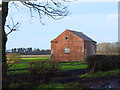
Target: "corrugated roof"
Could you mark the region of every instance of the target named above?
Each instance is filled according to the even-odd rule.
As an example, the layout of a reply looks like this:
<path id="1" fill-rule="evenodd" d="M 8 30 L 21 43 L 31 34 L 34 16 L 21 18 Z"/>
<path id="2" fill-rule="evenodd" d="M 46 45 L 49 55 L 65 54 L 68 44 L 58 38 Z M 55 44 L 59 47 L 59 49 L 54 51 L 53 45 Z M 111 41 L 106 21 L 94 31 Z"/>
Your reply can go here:
<path id="1" fill-rule="evenodd" d="M 86 41 L 90 41 L 97 42 L 93 40 L 81 32 L 71 30 L 67 30 L 69 31 L 81 38 Z"/>

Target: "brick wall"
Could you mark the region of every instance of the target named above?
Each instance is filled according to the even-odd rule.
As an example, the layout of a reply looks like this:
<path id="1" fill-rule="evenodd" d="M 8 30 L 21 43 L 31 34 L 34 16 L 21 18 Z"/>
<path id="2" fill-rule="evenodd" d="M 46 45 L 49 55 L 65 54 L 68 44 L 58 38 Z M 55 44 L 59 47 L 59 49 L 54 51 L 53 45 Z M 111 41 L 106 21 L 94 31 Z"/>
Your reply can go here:
<path id="1" fill-rule="evenodd" d="M 74 34 L 67 30 L 66 30 L 56 38 L 55 39 L 51 41 L 51 52 L 53 49 L 53 59 L 56 61 L 83 61 L 85 57 L 85 50 L 84 50 L 86 47 L 87 51 L 86 53 L 88 57 L 89 56 L 91 55 L 91 43 L 93 43 L 93 42 L 85 41 Z M 69 54 L 65 54 L 65 48 L 68 47 L 70 48 L 70 52 Z M 94 43 L 95 45 L 95 53 L 96 51 L 96 44 Z M 66 35 L 68 38 L 68 40 L 66 40 Z"/>
<path id="2" fill-rule="evenodd" d="M 51 51 L 53 48 L 53 59 L 59 61 L 75 61 L 82 60 L 84 57 L 84 52 L 83 48 L 85 48 L 83 46 L 84 40 L 80 38 L 72 33 L 66 30 L 65 32 L 64 32 L 52 41 L 51 42 Z M 65 47 L 69 47 L 70 49 L 70 54 L 65 54 Z M 68 36 L 69 40 L 66 40 L 66 36 Z"/>
<path id="3" fill-rule="evenodd" d="M 87 57 L 91 55 L 92 55 L 91 50 L 92 50 L 91 45 L 94 44 L 95 46 L 95 54 L 96 52 L 96 43 L 95 42 L 85 41 L 85 47 L 87 50 Z"/>

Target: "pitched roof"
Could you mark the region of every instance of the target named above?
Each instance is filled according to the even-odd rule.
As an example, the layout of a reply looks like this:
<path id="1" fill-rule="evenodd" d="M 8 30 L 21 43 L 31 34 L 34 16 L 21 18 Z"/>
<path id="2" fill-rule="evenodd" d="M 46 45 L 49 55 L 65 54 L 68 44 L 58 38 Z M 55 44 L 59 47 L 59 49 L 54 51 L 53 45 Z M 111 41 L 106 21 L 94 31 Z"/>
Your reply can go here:
<path id="1" fill-rule="evenodd" d="M 97 42 L 93 40 L 81 32 L 71 30 L 67 30 L 69 31 L 81 38 L 86 41 L 88 41 Z"/>

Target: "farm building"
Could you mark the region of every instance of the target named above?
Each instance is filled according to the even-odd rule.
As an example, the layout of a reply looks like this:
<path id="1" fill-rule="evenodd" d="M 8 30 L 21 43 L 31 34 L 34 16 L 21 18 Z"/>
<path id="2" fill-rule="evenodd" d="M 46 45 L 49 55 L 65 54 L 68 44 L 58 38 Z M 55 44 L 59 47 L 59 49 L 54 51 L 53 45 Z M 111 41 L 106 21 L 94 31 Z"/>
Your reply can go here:
<path id="1" fill-rule="evenodd" d="M 52 59 L 56 61 L 84 61 L 85 58 L 90 55 L 94 55 L 96 52 L 96 41 L 93 40 L 81 32 L 70 30 L 66 29 L 68 30 L 66 30 L 61 34 L 53 40 L 51 42 L 51 56 L 53 53 L 53 57 Z"/>

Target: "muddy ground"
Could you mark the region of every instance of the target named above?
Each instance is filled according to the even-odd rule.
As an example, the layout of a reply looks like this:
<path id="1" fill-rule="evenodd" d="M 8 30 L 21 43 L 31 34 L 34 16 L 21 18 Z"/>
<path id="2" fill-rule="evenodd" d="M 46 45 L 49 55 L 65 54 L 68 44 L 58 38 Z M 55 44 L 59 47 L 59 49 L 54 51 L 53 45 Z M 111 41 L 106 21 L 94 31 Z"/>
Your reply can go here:
<path id="1" fill-rule="evenodd" d="M 81 82 L 79 83 L 81 84 L 76 87 L 83 88 L 89 88 L 93 89 L 106 88 L 106 89 L 111 88 L 116 89 L 114 90 L 120 89 L 120 77 L 119 75 L 111 76 L 100 77 L 92 78 L 79 78 L 78 76 L 83 74 L 87 72 L 87 69 L 78 69 L 80 70 L 75 70 L 61 71 L 59 72 L 55 75 L 53 77 L 50 81 L 51 82 L 62 83 L 64 84 L 70 82 Z M 7 76 L 7 81 L 5 81 L 9 83 L 7 84 L 13 83 L 32 82 L 31 79 L 31 77 L 33 77 L 37 80 L 39 80 L 39 76 L 32 76 L 29 74 L 20 74 L 18 75 L 13 75 Z M 28 86 L 24 86 L 28 88 L 29 87 L 31 86 L 29 84 Z"/>
<path id="2" fill-rule="evenodd" d="M 92 88 L 96 89 L 103 88 L 112 88 L 116 90 L 116 89 L 120 89 L 120 83 L 119 79 L 120 81 L 120 76 L 118 75 L 110 76 L 100 77 L 90 78 L 82 77 L 84 78 L 79 78 L 76 76 L 81 75 L 87 72 L 87 69 L 79 69 L 81 70 L 76 70 L 62 71 L 58 74 L 58 77 L 55 77 L 50 81 L 62 83 L 73 82 L 71 81 L 76 82 L 76 81 L 80 82 L 80 83 L 79 87 L 82 88 L 91 88 L 92 90 Z"/>

